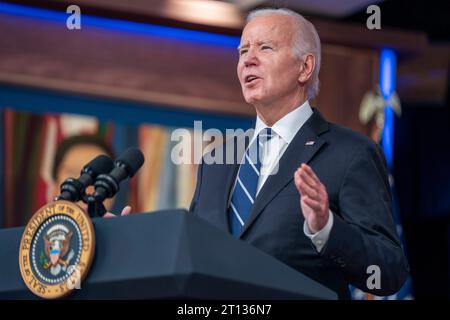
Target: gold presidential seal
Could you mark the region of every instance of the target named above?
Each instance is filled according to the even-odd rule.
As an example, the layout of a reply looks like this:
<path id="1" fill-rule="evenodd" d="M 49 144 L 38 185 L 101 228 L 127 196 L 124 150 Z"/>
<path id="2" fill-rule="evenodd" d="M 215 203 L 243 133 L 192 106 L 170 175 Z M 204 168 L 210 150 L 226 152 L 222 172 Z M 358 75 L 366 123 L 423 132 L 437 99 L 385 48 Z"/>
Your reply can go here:
<path id="1" fill-rule="evenodd" d="M 19 259 L 20 270 L 23 279 L 28 288 L 35 294 L 43 298 L 51 299 L 63 297 L 77 288 L 87 275 L 93 259 L 95 244 L 95 238 L 93 226 L 89 216 L 78 206 L 74 203 L 62 200 L 58 200 L 42 207 L 34 214 L 25 228 L 20 244 Z"/>

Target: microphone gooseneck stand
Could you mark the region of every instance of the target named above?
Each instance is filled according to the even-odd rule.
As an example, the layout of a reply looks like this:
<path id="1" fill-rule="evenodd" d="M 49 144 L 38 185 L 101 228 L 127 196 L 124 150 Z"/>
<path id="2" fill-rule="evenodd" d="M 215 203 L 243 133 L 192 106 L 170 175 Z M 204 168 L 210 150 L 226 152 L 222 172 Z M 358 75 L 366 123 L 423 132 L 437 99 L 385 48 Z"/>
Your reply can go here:
<path id="1" fill-rule="evenodd" d="M 87 194 L 83 197 L 83 201 L 88 205 L 88 213 L 91 218 L 101 217 L 105 216 L 104 215 L 107 211 L 104 205 L 103 206 L 103 201 L 97 198 L 97 199 L 91 194 Z"/>

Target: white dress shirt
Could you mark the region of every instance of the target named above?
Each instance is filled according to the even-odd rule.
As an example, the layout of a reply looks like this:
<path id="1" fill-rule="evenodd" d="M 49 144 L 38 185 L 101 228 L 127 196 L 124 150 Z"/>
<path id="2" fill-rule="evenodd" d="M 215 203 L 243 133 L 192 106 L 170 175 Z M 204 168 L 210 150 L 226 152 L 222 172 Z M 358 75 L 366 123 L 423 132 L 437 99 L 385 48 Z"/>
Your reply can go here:
<path id="1" fill-rule="evenodd" d="M 279 161 L 289 145 L 297 133 L 313 113 L 308 101 L 305 101 L 301 106 L 295 109 L 276 122 L 272 127 L 272 138 L 263 144 L 263 151 L 261 157 L 261 173 L 258 182 L 256 194 L 257 195 L 269 176 L 277 173 Z M 306 222 L 304 224 L 303 231 L 308 238 L 310 238 L 319 253 L 327 242 L 333 223 L 333 215 L 331 210 L 328 221 L 323 229 L 314 234 L 312 234 Z M 252 144 L 260 132 L 268 126 L 257 116 L 254 135 L 249 144 Z"/>

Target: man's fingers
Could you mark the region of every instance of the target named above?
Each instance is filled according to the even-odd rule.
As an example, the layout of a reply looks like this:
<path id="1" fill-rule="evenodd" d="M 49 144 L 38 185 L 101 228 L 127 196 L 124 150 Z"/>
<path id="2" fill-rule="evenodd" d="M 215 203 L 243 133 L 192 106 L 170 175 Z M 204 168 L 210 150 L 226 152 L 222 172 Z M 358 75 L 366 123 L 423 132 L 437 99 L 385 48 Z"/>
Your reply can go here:
<path id="1" fill-rule="evenodd" d="M 301 195 L 305 194 L 311 197 L 316 198 L 318 194 L 319 190 L 305 182 L 305 179 L 299 171 L 296 171 L 294 181 L 298 191 L 299 191 Z"/>
<path id="2" fill-rule="evenodd" d="M 310 198 L 311 197 L 305 196 L 300 199 L 306 204 L 306 205 L 310 207 L 316 212 L 320 211 L 321 207 L 321 206 L 320 202 Z"/>
<path id="3" fill-rule="evenodd" d="M 124 216 L 129 215 L 132 209 L 131 206 L 127 205 L 122 210 L 121 215 Z M 110 212 L 106 212 L 103 216 L 105 218 L 111 218 L 116 217 L 116 215 Z"/>
<path id="4" fill-rule="evenodd" d="M 132 208 L 130 208 L 132 207 L 128 205 L 124 207 L 121 213 L 122 216 L 125 216 L 130 214 Z"/>
<path id="5" fill-rule="evenodd" d="M 306 183 L 302 180 L 299 183 L 300 192 L 302 195 L 306 195 L 311 198 L 316 200 L 320 200 L 319 196 L 319 192 L 314 188 L 313 188 Z"/>
<path id="6" fill-rule="evenodd" d="M 102 216 L 105 218 L 113 218 L 117 216 L 109 212 L 107 212 Z"/>
<path id="7" fill-rule="evenodd" d="M 317 176 L 310 166 L 304 163 L 302 163 L 301 168 L 303 168 L 313 180 L 317 183 L 321 183 L 320 179 Z"/>
<path id="8" fill-rule="evenodd" d="M 299 188 L 300 188 L 299 183 L 301 182 L 301 178 L 299 172 L 299 170 L 297 170 L 296 172 L 295 170 L 294 177 L 294 182 L 298 190 L 300 191 Z"/>
<path id="9" fill-rule="evenodd" d="M 305 164 L 302 164 L 299 169 L 295 172 L 294 177 L 295 184 L 298 190 L 302 196 L 306 196 L 312 200 L 318 201 L 319 204 L 326 200 L 326 191 L 323 185 L 315 174 L 309 166 Z"/>
<path id="10" fill-rule="evenodd" d="M 297 170 L 303 176 L 309 178 L 308 181 L 308 183 L 312 185 L 321 183 L 320 181 L 311 168 L 311 167 L 304 163 L 303 162 Z"/>
<path id="11" fill-rule="evenodd" d="M 313 188 L 317 188 L 318 184 L 311 176 L 311 175 L 302 168 L 299 171 L 299 175 L 302 181 L 303 181 L 309 185 L 309 186 Z"/>
<path id="12" fill-rule="evenodd" d="M 323 195 L 323 185 L 320 181 L 315 175 L 310 168 L 303 164 L 302 164 L 300 168 L 297 171 L 299 174 L 300 179 L 310 186 L 310 187 L 314 189 L 317 194 L 322 195 Z"/>
<path id="13" fill-rule="evenodd" d="M 306 194 L 314 198 L 315 198 L 319 196 L 321 192 L 320 188 L 321 186 L 314 182 L 302 169 L 299 169 L 295 172 L 294 177 L 294 181 L 297 189 L 300 193 L 301 194 Z"/>

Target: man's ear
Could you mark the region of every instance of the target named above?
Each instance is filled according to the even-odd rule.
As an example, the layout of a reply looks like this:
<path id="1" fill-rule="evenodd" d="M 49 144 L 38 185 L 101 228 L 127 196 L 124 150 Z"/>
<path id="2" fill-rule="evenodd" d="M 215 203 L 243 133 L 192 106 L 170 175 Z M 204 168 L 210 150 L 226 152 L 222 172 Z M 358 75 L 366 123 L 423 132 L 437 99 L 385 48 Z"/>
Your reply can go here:
<path id="1" fill-rule="evenodd" d="M 311 54 L 306 54 L 302 60 L 301 59 L 300 72 L 298 80 L 301 84 L 305 84 L 311 77 L 315 67 L 315 59 L 313 55 Z"/>

